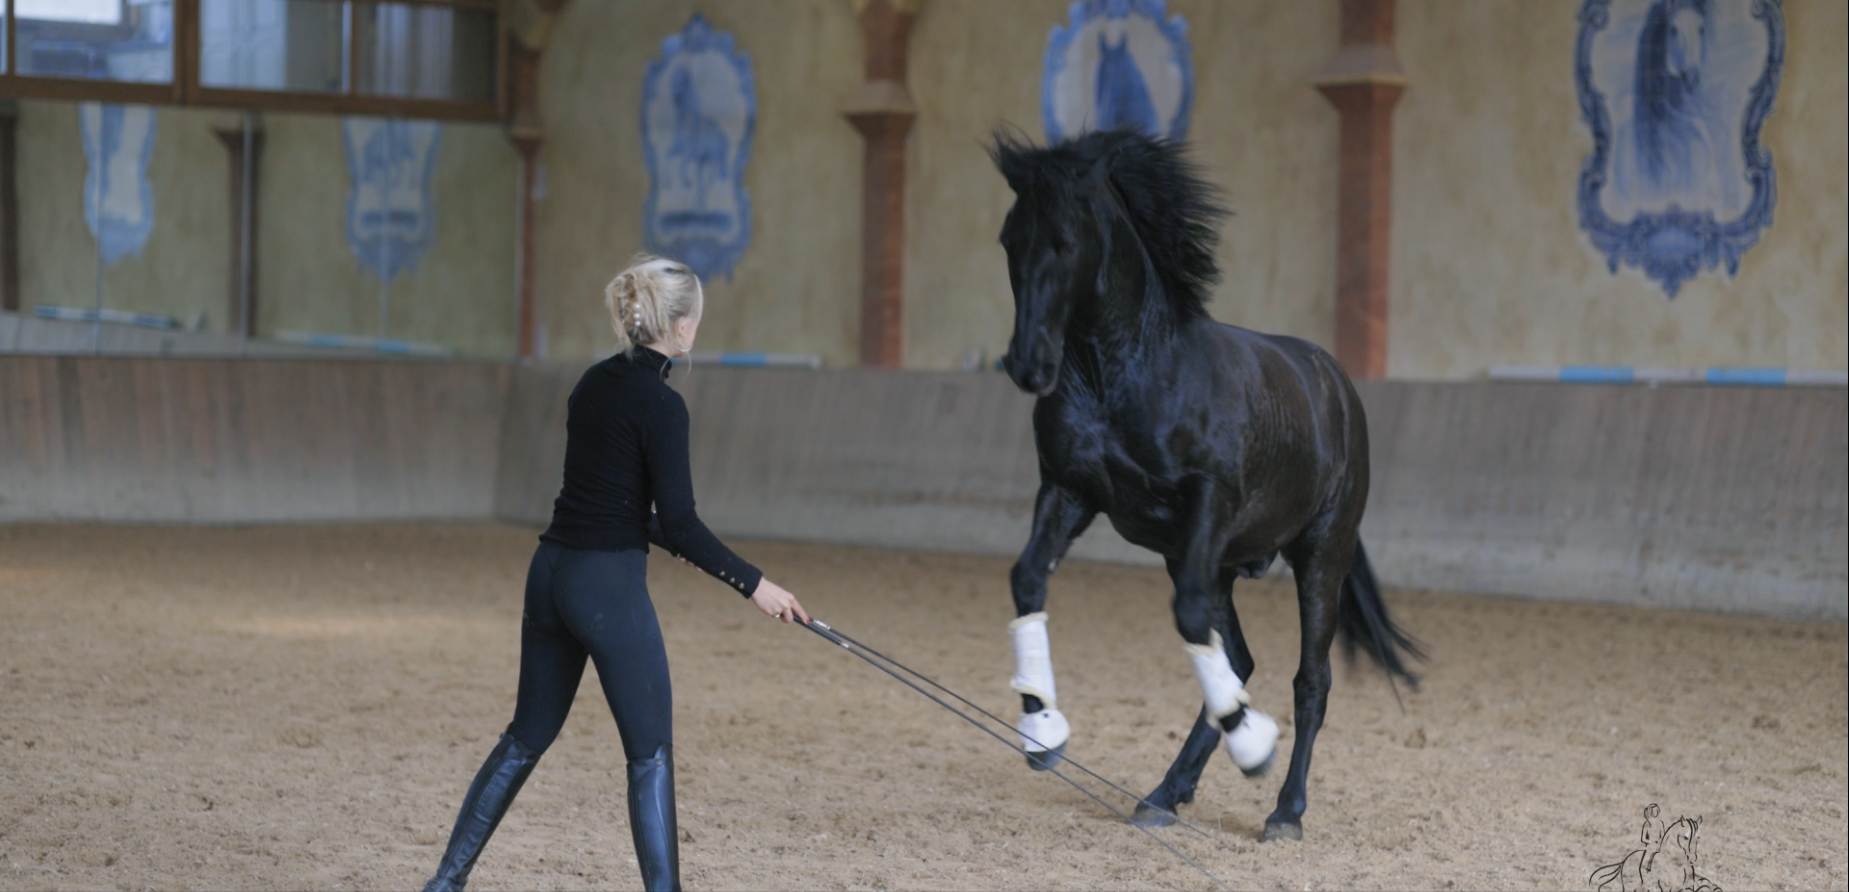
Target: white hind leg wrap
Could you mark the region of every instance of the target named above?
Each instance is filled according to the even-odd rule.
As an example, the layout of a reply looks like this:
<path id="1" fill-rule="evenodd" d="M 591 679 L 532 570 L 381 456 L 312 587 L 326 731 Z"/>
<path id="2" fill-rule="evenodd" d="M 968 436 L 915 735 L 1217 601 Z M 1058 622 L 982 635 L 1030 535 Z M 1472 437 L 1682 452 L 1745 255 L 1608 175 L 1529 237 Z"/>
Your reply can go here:
<path id="1" fill-rule="evenodd" d="M 1202 689 L 1209 718 L 1216 722 L 1250 703 L 1250 699 L 1241 681 L 1234 672 L 1224 649 L 1224 643 L 1218 631 L 1211 631 L 1208 645 L 1184 644 Z"/>
<path id="2" fill-rule="evenodd" d="M 1245 708 L 1241 723 L 1223 737 L 1223 742 L 1229 754 L 1241 769 L 1250 771 L 1264 764 L 1275 751 L 1279 731 L 1275 720 L 1249 707 L 1250 697 L 1230 665 L 1220 633 L 1212 631 L 1208 645 L 1184 644 L 1201 685 L 1208 715 L 1217 727 L 1222 719 Z"/>
<path id="3" fill-rule="evenodd" d="M 1053 749 L 1065 743 L 1070 735 L 1070 725 L 1057 708 L 1056 688 L 1050 655 L 1050 644 L 1046 628 L 1047 614 L 1042 611 L 1016 618 L 1009 626 L 1016 658 L 1017 670 L 1011 681 L 1011 689 L 1017 693 L 1036 697 L 1042 701 L 1043 709 L 1037 712 L 1022 714 L 1018 727 L 1023 748 L 1031 752 L 1041 752 Z"/>

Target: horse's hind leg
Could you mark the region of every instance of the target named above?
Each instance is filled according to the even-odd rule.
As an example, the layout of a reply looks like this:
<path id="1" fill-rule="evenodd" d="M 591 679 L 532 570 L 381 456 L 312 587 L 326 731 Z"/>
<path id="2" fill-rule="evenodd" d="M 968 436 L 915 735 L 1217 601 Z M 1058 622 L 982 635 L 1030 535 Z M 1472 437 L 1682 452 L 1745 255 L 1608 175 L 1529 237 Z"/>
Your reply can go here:
<path id="1" fill-rule="evenodd" d="M 1223 734 L 1220 725 L 1214 722 L 1204 705 L 1177 756 L 1160 785 L 1139 804 L 1132 821 L 1142 827 L 1167 826 L 1174 823 L 1177 807 L 1192 801 L 1201 776 Z M 1255 670 L 1255 662 L 1248 649 L 1231 597 L 1236 571 L 1232 568 L 1222 568 L 1218 588 L 1226 597 L 1224 613 L 1217 625 L 1223 639 L 1232 668 L 1241 682 L 1249 682 Z"/>
<path id="2" fill-rule="evenodd" d="M 1031 768 L 1044 771 L 1059 764 L 1071 728 L 1058 708 L 1045 615 L 1046 582 L 1072 542 L 1096 515 L 1074 493 L 1044 482 L 1037 496 L 1032 535 L 1011 572 L 1010 581 L 1017 617 L 1010 625 L 1017 666 L 1010 688 L 1022 696 L 1022 714 L 1017 728 Z"/>
<path id="3" fill-rule="evenodd" d="M 1340 586 L 1353 561 L 1356 534 L 1351 529 L 1344 534 L 1333 534 L 1314 541 L 1299 540 L 1287 551 L 1297 582 L 1301 624 L 1300 667 L 1294 679 L 1295 739 L 1288 774 L 1279 794 L 1277 807 L 1267 819 L 1261 840 L 1302 839 L 1301 817 L 1307 807 L 1307 779 L 1315 738 L 1324 719 L 1331 682 L 1330 648 L 1337 630 Z"/>

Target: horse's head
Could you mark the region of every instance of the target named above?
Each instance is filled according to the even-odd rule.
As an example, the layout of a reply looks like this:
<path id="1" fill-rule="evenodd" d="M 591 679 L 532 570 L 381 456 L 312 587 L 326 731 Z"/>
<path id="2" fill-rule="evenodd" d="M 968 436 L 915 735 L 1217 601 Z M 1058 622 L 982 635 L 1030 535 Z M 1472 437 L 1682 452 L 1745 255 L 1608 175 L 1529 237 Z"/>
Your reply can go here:
<path id="1" fill-rule="evenodd" d="M 1025 391 L 1045 396 L 1056 386 L 1064 358 L 1066 331 L 1077 310 L 1094 299 L 1106 286 L 1105 268 L 1110 252 L 1109 222 L 1101 205 L 1108 190 L 1108 174 L 1102 163 L 1084 163 L 1055 149 L 1036 148 L 999 134 L 990 148 L 992 159 L 1016 196 L 1000 233 L 1015 303 L 1014 331 L 1003 363 L 1012 380 Z"/>
<path id="2" fill-rule="evenodd" d="M 1127 47 L 1128 35 L 1121 35 L 1115 44 L 1110 43 L 1102 31 L 1100 31 L 1097 40 L 1098 49 L 1100 54 L 1100 67 L 1112 64 L 1123 64 L 1134 65 Z"/>
<path id="3" fill-rule="evenodd" d="M 1667 74 L 1692 89 L 1699 85 L 1700 72 L 1704 62 L 1707 42 L 1707 21 L 1703 11 L 1692 3 L 1675 10 L 1669 17 L 1667 25 L 1665 66 Z"/>
<path id="4" fill-rule="evenodd" d="M 1645 93 L 1638 98 L 1648 103 L 1659 103 L 1667 107 L 1678 107 L 1683 97 L 1699 86 L 1700 75 L 1711 39 L 1708 21 L 1708 0 L 1657 0 L 1648 10 L 1640 37 L 1637 60 L 1638 72 L 1637 88 Z"/>
<path id="5" fill-rule="evenodd" d="M 1697 840 L 1701 818 L 1684 818 L 1673 824 L 1668 830 L 1665 848 L 1681 852 L 1689 865 L 1697 864 Z"/>
<path id="6" fill-rule="evenodd" d="M 683 67 L 676 70 L 672 76 L 670 88 L 670 97 L 677 110 L 684 110 L 690 108 L 697 108 L 698 97 L 691 72 L 688 68 Z"/>

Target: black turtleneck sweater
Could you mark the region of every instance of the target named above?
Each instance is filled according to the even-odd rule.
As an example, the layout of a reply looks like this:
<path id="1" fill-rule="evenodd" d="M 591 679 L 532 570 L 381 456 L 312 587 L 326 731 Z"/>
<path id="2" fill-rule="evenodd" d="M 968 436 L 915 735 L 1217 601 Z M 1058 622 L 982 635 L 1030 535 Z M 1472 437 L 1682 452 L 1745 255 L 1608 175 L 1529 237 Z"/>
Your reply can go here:
<path id="1" fill-rule="evenodd" d="M 635 347 L 631 354 L 620 353 L 587 369 L 570 396 L 563 484 L 551 524 L 540 539 L 573 548 L 602 551 L 645 550 L 652 541 L 749 597 L 763 575 L 719 541 L 696 515 L 689 466 L 689 416 L 683 398 L 666 384 L 670 363 L 667 357 L 646 347 Z"/>

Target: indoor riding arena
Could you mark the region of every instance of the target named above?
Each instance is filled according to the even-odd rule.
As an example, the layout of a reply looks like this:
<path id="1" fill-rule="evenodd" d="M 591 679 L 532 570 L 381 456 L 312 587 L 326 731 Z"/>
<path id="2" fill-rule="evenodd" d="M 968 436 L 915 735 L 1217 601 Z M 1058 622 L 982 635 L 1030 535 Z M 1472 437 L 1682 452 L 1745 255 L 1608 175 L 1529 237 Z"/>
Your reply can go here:
<path id="1" fill-rule="evenodd" d="M 1821 0 L 0 0 L 0 889 L 631 889 L 654 884 L 668 843 L 686 889 L 1714 889 L 1849 889 L 1849 5 Z M 536 629 L 528 566 L 581 472 L 673 476 L 666 439 L 610 464 L 565 459 L 669 424 L 682 402 L 698 518 L 767 582 L 702 571 L 663 495 L 621 504 L 657 521 L 645 579 L 673 684 L 646 690 L 672 722 L 672 762 L 643 764 L 612 717 L 622 662 L 595 657 L 550 748 L 510 731 Z M 685 264 L 701 284 L 656 341 L 622 272 L 641 251 Z M 675 356 L 651 410 L 607 418 L 584 390 L 647 361 L 613 330 Z M 667 811 L 637 810 L 639 784 L 665 763 Z M 531 777 L 494 774 L 495 759 L 532 750 Z M 762 605 L 780 584 L 811 620 Z"/>

